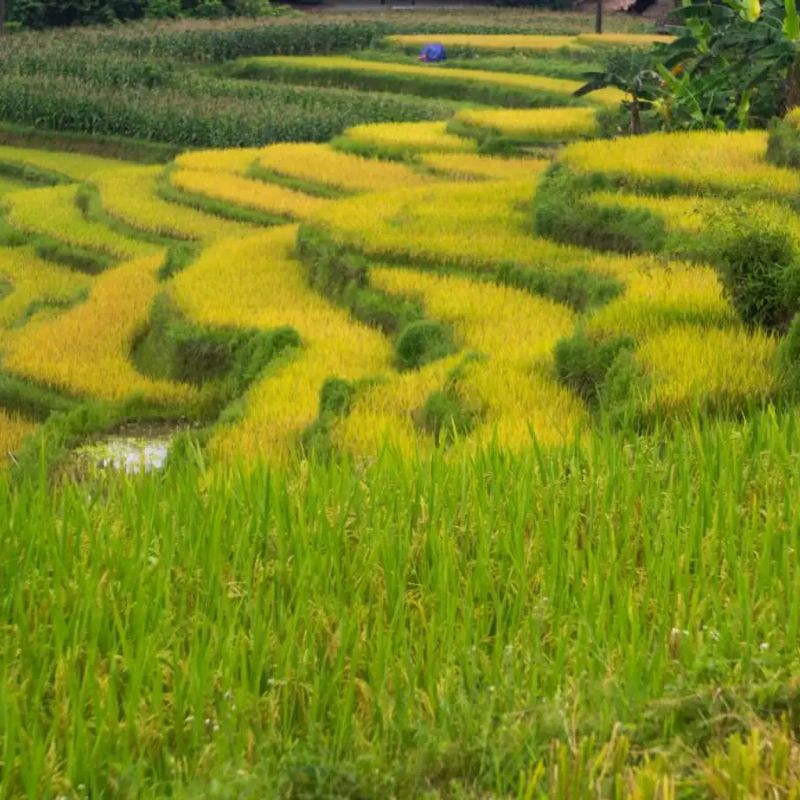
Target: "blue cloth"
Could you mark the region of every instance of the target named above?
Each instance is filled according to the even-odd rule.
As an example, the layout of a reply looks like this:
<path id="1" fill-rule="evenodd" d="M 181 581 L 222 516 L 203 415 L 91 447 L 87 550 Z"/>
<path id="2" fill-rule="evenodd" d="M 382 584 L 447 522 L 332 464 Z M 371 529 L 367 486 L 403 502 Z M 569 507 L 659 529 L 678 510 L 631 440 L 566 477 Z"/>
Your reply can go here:
<path id="1" fill-rule="evenodd" d="M 438 62 L 443 61 L 447 58 L 444 46 L 439 43 L 430 43 L 424 47 L 420 55 L 419 60 L 429 62 Z"/>

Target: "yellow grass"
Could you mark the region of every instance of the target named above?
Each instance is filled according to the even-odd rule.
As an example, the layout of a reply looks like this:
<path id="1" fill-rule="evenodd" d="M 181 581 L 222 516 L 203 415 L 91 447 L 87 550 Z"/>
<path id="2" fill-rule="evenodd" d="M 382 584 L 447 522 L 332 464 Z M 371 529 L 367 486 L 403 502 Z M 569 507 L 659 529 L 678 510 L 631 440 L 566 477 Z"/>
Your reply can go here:
<path id="1" fill-rule="evenodd" d="M 517 180 L 540 175 L 551 163 L 548 159 L 528 158 L 503 158 L 486 156 L 470 153 L 422 153 L 419 158 L 421 164 L 437 173 L 442 173 L 453 179 L 473 180 L 478 179 L 488 179 Z"/>
<path id="2" fill-rule="evenodd" d="M 737 318 L 731 306 L 724 297 L 716 271 L 710 267 L 673 263 L 665 267 L 654 261 L 650 266 L 643 260 L 640 269 L 629 274 L 623 294 L 595 312 L 588 320 L 586 326 L 588 331 L 606 335 L 630 335 L 637 339 L 642 339 L 670 327 L 692 324 L 711 328 L 736 325 Z"/>
<path id="3" fill-rule="evenodd" d="M 355 379 L 387 371 L 393 355 L 388 341 L 375 331 L 352 321 L 344 311 L 333 306 L 306 285 L 302 266 L 290 257 L 297 230 L 292 226 L 284 226 L 250 238 L 220 243 L 211 247 L 174 281 L 173 295 L 180 308 L 192 319 L 204 325 L 268 329 L 288 325 L 297 330 L 303 342 L 303 350 L 279 369 L 273 370 L 248 392 L 245 418 L 241 423 L 221 429 L 212 442 L 212 450 L 218 458 L 261 457 L 278 460 L 287 458 L 294 450 L 299 435 L 317 417 L 320 390 L 327 377 Z"/>
<path id="4" fill-rule="evenodd" d="M 784 119 L 795 127 L 800 127 L 800 107 L 796 107 L 787 113 Z"/>
<path id="5" fill-rule="evenodd" d="M 569 145 L 562 153 L 561 158 L 570 168 L 582 173 L 600 173 L 634 186 L 650 188 L 665 184 L 701 194 L 716 193 L 752 193 L 763 196 L 775 196 L 788 199 L 794 198 L 800 190 L 800 172 L 767 164 L 765 159 L 767 135 L 764 131 L 721 132 L 702 132 L 659 134 L 637 137 L 625 137 L 611 141 L 582 142 Z"/>
<path id="6" fill-rule="evenodd" d="M 457 342 L 463 349 L 483 354 L 485 359 L 470 364 L 456 386 L 468 408 L 481 410 L 482 422 L 470 437 L 471 445 L 480 445 L 495 441 L 504 448 L 517 449 L 529 443 L 532 433 L 541 443 L 561 442 L 574 435 L 585 415 L 578 401 L 552 379 L 552 355 L 555 344 L 572 333 L 575 322 L 574 313 L 560 304 L 511 288 L 474 282 L 464 278 L 392 268 L 378 268 L 371 272 L 372 283 L 387 292 L 414 297 L 421 301 L 428 315 L 452 325 Z"/>
<path id="7" fill-rule="evenodd" d="M 407 151 L 443 152 L 470 152 L 477 149 L 475 141 L 447 133 L 447 122 L 417 122 L 415 123 L 382 123 L 358 125 L 345 130 L 345 138 L 356 143 L 381 150 L 391 154 L 400 154 Z"/>
<path id="8" fill-rule="evenodd" d="M 55 317 L 32 323 L 9 336 L 3 366 L 12 373 L 76 395 L 111 401 L 120 401 L 136 396 L 164 405 L 179 403 L 192 399 L 197 391 L 170 382 L 149 379 L 135 370 L 129 358 L 132 345 L 147 323 L 151 303 L 160 286 L 155 275 L 163 260 L 163 252 L 127 262 L 102 274 L 95 281 L 87 301 Z"/>
<path id="9" fill-rule="evenodd" d="M 5 146 L 0 146 L 0 163 L 4 162 L 17 165 L 27 165 L 60 174 L 75 181 L 84 181 L 97 172 L 125 166 L 126 162 L 113 159 L 75 153 Z"/>
<path id="10" fill-rule="evenodd" d="M 39 258 L 28 248 L 0 248 L 0 279 L 7 279 L 12 285 L 13 289 L 10 294 L 0 300 L 0 327 L 10 326 L 20 320 L 33 302 L 63 302 L 71 299 L 89 288 L 91 282 L 89 276 L 56 266 Z"/>
<path id="11" fill-rule="evenodd" d="M 478 50 L 550 52 L 564 49 L 573 50 L 583 50 L 590 46 L 625 47 L 648 47 L 658 43 L 671 43 L 675 38 L 667 35 L 649 34 L 616 33 L 569 35 L 511 34 L 479 34 L 458 33 L 454 34 L 405 34 L 388 36 L 385 41 L 404 47 L 421 47 L 433 41 L 440 43 L 447 47 Z"/>
<path id="12" fill-rule="evenodd" d="M 453 355 L 424 366 L 418 370 L 397 374 L 366 389 L 358 396 L 349 414 L 334 432 L 333 439 L 342 449 L 362 457 L 376 457 L 383 447 L 389 447 L 408 457 L 430 451 L 434 445 L 433 438 L 418 428 L 415 418 L 431 393 L 443 388 L 451 371 L 463 360 L 461 355 Z"/>
<path id="13" fill-rule="evenodd" d="M 708 196 L 684 195 L 664 196 L 646 195 L 611 191 L 594 193 L 589 196 L 590 201 L 600 206 L 620 206 L 632 209 L 645 209 L 661 217 L 667 231 L 695 234 L 704 232 L 719 219 L 732 219 L 743 211 L 740 200 Z M 787 231 L 800 245 L 800 216 L 787 205 L 766 200 L 752 199 L 746 202 L 746 212 L 751 219 L 756 218 L 767 224 L 778 226 Z"/>
<path id="14" fill-rule="evenodd" d="M 602 255 L 575 247 L 566 246 L 532 235 L 531 209 L 535 186 L 534 180 L 496 182 L 489 188 L 483 183 L 442 183 L 429 187 L 382 193 L 338 201 L 314 218 L 334 239 L 380 259 L 418 262 L 422 264 L 480 271 L 508 263 L 550 270 L 584 268 L 590 272 L 624 277 L 637 267 L 630 259 Z"/>
<path id="15" fill-rule="evenodd" d="M 294 219 L 304 219 L 325 207 L 329 201 L 277 185 L 247 178 L 231 173 L 216 173 L 197 170 L 181 169 L 171 174 L 170 179 L 174 187 L 190 193 L 283 217 Z"/>
<path id="16" fill-rule="evenodd" d="M 362 192 L 418 185 L 430 182 L 430 178 L 420 174 L 403 164 L 365 158 L 335 151 L 326 145 L 310 143 L 274 144 L 264 149 L 258 157 L 258 162 L 263 168 L 283 176 L 321 184 L 347 191 Z"/>
<path id="17" fill-rule="evenodd" d="M 705 401 L 720 404 L 767 397 L 776 386 L 777 374 L 775 363 L 778 339 L 762 332 L 749 332 L 740 328 L 710 329 L 700 326 L 675 326 L 646 340 L 636 352 L 636 358 L 651 381 L 644 402 L 649 409 L 660 408 L 667 411 Z"/>
<path id="18" fill-rule="evenodd" d="M 421 47 L 433 41 L 440 43 L 447 47 L 481 50 L 519 50 L 547 52 L 567 48 L 573 49 L 581 47 L 575 36 L 565 35 L 511 34 L 477 34 L 458 33 L 454 34 L 410 34 L 394 35 L 386 37 L 387 42 L 405 47 Z"/>
<path id="19" fill-rule="evenodd" d="M 127 259 L 157 252 L 157 248 L 151 244 L 122 236 L 98 222 L 87 220 L 76 204 L 77 186 L 65 185 L 15 192 L 5 196 L 2 201 L 8 210 L 8 220 L 14 227 L 29 233 L 46 236 L 65 244 L 99 252 L 120 259 Z"/>
<path id="20" fill-rule="evenodd" d="M 539 143 L 554 143 L 577 138 L 589 137 L 597 132 L 596 111 L 590 108 L 538 108 L 536 109 L 463 109 L 457 113 L 455 119 L 468 126 L 484 131 L 490 131 L 508 138 Z"/>
<path id="21" fill-rule="evenodd" d="M 225 219 L 190 208 L 165 201 L 157 196 L 157 185 L 162 167 L 131 167 L 97 174 L 92 178 L 101 193 L 103 208 L 112 216 L 125 222 L 138 230 L 162 236 L 183 239 L 209 241 L 252 234 L 258 231 L 256 227 Z"/>
<path id="22" fill-rule="evenodd" d="M 0 176 L 0 198 L 9 193 L 23 190 L 29 187 L 24 182 L 1 175 Z"/>
<path id="23" fill-rule="evenodd" d="M 570 98 L 582 84 L 578 81 L 517 73 L 511 73 L 427 65 L 419 65 L 360 60 L 347 56 L 273 56 L 251 59 L 252 63 L 316 71 L 323 70 L 341 70 L 379 75 L 395 75 L 409 77 L 434 77 L 439 81 L 480 84 L 514 89 L 527 90 L 533 93 L 551 93 Z M 617 105 L 624 99 L 625 94 L 612 88 L 591 93 L 591 101 L 608 105 Z"/>
<path id="24" fill-rule="evenodd" d="M 671 44 L 676 38 L 669 35 L 643 33 L 645 34 L 625 33 L 608 33 L 596 34 L 589 33 L 577 35 L 575 42 L 579 45 L 587 45 L 595 47 L 649 47 L 656 44 Z"/>
<path id="25" fill-rule="evenodd" d="M 238 174 L 244 174 L 262 152 L 262 148 L 230 148 L 228 149 L 219 149 L 192 151 L 178 155 L 174 161 L 179 167 L 187 169 L 215 172 L 226 172 Z"/>
<path id="26" fill-rule="evenodd" d="M 26 437 L 36 429 L 36 424 L 24 419 L 17 415 L 6 411 L 0 408 L 0 472 L 9 466 L 12 456 L 20 447 Z"/>
<path id="27" fill-rule="evenodd" d="M 587 198 L 591 203 L 603 207 L 620 207 L 633 210 L 644 209 L 661 217 L 667 230 L 689 233 L 699 233 L 704 230 L 709 213 L 721 208 L 721 202 L 718 198 L 680 195 L 664 196 L 635 194 L 626 192 L 603 191 L 593 193 Z"/>

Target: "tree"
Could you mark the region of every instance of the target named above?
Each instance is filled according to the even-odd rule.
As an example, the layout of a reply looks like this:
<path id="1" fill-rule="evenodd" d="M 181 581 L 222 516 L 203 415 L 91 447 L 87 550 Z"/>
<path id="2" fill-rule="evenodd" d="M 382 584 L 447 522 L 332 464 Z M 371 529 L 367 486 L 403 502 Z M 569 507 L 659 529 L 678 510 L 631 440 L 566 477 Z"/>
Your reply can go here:
<path id="1" fill-rule="evenodd" d="M 662 65 L 659 70 L 665 83 L 665 97 L 670 109 L 673 127 L 694 128 L 741 128 L 766 125 L 771 118 L 800 103 L 800 24 L 795 0 L 729 0 L 714 2 L 687 3 L 672 14 L 682 27 L 675 41 L 660 54 Z"/>
<path id="2" fill-rule="evenodd" d="M 637 135 L 643 133 L 642 112 L 652 107 L 659 91 L 660 79 L 653 65 L 653 56 L 650 52 L 636 48 L 610 52 L 603 71 L 587 73 L 588 82 L 574 94 L 578 97 L 602 88 L 613 87 L 625 92 L 630 99 L 624 103 L 630 115 L 630 132 Z"/>

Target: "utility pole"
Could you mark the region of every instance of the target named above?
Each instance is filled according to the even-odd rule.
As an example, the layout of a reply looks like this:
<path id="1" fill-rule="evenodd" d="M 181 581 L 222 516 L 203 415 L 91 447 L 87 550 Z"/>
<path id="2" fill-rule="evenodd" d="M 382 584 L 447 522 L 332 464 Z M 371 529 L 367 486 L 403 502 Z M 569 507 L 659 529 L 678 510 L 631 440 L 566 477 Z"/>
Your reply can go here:
<path id="1" fill-rule="evenodd" d="M 596 11 L 595 32 L 600 35 L 603 31 L 603 0 L 596 0 Z M 4 0 L 0 0 L 1 3 Z"/>

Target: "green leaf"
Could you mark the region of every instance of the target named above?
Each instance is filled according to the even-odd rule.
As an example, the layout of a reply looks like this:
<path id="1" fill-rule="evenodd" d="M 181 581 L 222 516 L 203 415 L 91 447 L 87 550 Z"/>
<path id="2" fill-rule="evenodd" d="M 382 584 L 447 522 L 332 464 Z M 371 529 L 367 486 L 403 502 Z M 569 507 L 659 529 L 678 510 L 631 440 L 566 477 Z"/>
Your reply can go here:
<path id="1" fill-rule="evenodd" d="M 787 39 L 794 42 L 800 38 L 800 18 L 798 15 L 796 0 L 785 0 L 785 13 L 783 25 L 783 32 Z"/>

